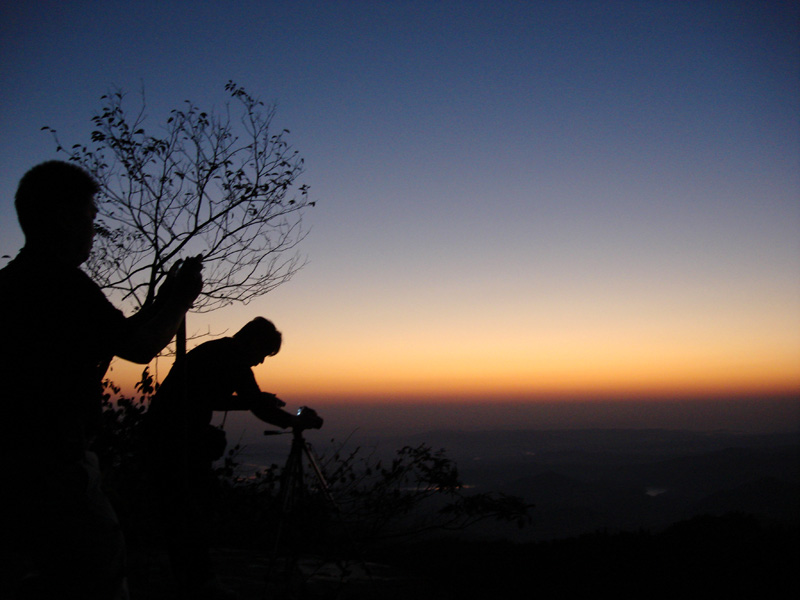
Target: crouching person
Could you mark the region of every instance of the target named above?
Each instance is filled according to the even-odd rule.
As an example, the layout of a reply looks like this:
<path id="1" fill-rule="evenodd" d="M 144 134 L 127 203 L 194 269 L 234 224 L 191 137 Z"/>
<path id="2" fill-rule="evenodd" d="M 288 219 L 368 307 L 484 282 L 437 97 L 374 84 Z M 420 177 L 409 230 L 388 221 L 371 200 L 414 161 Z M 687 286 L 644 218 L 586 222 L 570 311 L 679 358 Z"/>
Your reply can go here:
<path id="1" fill-rule="evenodd" d="M 172 569 L 180 595 L 194 599 L 213 599 L 235 598 L 235 594 L 221 585 L 215 574 L 210 556 L 207 524 L 212 493 L 216 483 L 211 464 L 223 455 L 226 445 L 224 432 L 210 425 L 214 411 L 249 410 L 263 421 L 282 428 L 305 427 L 303 416 L 294 415 L 282 409 L 285 404 L 274 395 L 260 391 L 251 368 L 280 352 L 282 335 L 270 321 L 258 316 L 233 335 L 201 344 L 176 363 L 160 387 L 146 416 L 149 435 L 148 466 L 159 497 Z"/>

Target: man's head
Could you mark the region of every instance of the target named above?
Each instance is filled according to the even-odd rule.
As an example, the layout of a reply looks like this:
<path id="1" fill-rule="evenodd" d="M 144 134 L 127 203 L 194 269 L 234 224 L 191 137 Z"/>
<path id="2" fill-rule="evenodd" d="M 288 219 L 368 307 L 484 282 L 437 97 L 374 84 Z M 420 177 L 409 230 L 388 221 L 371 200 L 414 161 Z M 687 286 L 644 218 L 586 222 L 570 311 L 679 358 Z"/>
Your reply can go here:
<path id="1" fill-rule="evenodd" d="M 273 356 L 280 351 L 282 340 L 282 335 L 269 320 L 262 317 L 256 317 L 239 330 L 233 337 L 242 345 L 245 350 L 248 363 L 251 367 L 260 364 L 268 356 Z"/>
<path id="2" fill-rule="evenodd" d="M 26 238 L 26 246 L 57 253 L 59 257 L 78 264 L 88 259 L 94 233 L 93 222 L 97 212 L 93 199 L 99 188 L 95 180 L 85 171 L 76 165 L 60 161 L 48 161 L 32 168 L 21 178 L 15 197 L 15 205 L 20 225 Z"/>

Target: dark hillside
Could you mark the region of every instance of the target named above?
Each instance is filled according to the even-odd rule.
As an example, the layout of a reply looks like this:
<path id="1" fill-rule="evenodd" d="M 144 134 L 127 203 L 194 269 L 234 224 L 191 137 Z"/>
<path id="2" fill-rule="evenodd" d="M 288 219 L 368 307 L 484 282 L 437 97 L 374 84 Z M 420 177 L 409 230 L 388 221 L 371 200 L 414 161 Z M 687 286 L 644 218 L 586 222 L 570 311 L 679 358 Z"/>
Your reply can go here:
<path id="1" fill-rule="evenodd" d="M 788 598 L 799 589 L 800 539 L 797 528 L 773 528 L 760 524 L 752 515 L 733 514 L 720 517 L 703 516 L 677 523 L 660 533 L 595 533 L 556 541 L 527 544 L 443 541 L 406 548 L 391 558 L 425 579 L 435 591 L 430 598 L 502 598 L 507 599 L 593 597 L 604 593 L 616 598 L 721 597 Z"/>
<path id="2" fill-rule="evenodd" d="M 553 599 L 591 597 L 604 594 L 617 598 L 701 598 L 794 598 L 800 584 L 797 566 L 800 562 L 800 531 L 795 527 L 775 527 L 763 524 L 750 515 L 736 513 L 719 517 L 703 516 L 676 523 L 660 533 L 636 532 L 612 533 L 600 532 L 547 542 L 528 543 L 467 541 L 455 538 L 389 546 L 364 556 L 364 562 L 354 561 L 345 580 L 336 565 L 323 565 L 303 583 L 293 582 L 290 596 L 284 587 L 265 583 L 268 558 L 233 549 L 216 552 L 221 581 L 240 594 L 240 600 L 258 600 L 275 597 L 341 600 L 390 600 Z M 134 572 L 132 600 L 171 600 L 164 562 L 150 556 L 147 572 Z M 307 575 L 314 569 L 312 556 L 301 565 Z"/>
<path id="3" fill-rule="evenodd" d="M 333 563 L 319 564 L 306 548 L 300 565 L 302 585 L 293 580 L 292 592 L 306 598 L 456 599 L 475 598 L 554 598 L 589 597 L 605 591 L 617 597 L 783 597 L 779 589 L 798 589 L 796 564 L 800 564 L 800 450 L 796 436 L 749 436 L 661 431 L 594 431 L 584 432 L 528 432 L 433 435 L 429 443 L 442 448 L 457 462 L 462 480 L 476 492 L 495 491 L 522 497 L 532 505 L 532 525 L 522 529 L 488 520 L 446 538 L 434 537 L 360 545 L 343 570 Z M 225 537 L 216 555 L 221 579 L 241 593 L 242 600 L 264 598 L 268 546 L 247 547 L 240 529 Z M 156 539 L 137 547 L 132 543 L 132 600 L 168 600 L 168 571 Z M 239 521 L 246 523 L 253 518 L 246 510 Z"/>

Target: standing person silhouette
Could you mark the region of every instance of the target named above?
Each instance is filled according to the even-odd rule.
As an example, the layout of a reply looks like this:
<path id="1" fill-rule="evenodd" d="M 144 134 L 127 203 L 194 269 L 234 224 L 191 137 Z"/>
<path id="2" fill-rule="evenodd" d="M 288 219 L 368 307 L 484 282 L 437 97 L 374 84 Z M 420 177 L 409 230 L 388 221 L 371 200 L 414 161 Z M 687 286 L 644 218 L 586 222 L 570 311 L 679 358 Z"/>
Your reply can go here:
<path id="1" fill-rule="evenodd" d="M 99 186 L 87 172 L 72 163 L 50 161 L 34 167 L 21 178 L 14 200 L 18 219 L 26 240 L 23 249 L 0 273 L 0 392 L 4 414 L 1 425 L 3 473 L 6 479 L 2 490 L 3 520 L 2 593 L 15 594 L 15 598 L 114 599 L 127 597 L 124 541 L 118 520 L 106 496 L 101 492 L 97 457 L 88 449 L 101 420 L 102 378 L 114 355 L 144 365 L 169 343 L 202 288 L 200 256 L 188 259 L 171 273 L 152 305 L 127 318 L 108 301 L 98 286 L 79 268 L 91 253 L 97 209 L 93 201 Z"/>
<path id="2" fill-rule="evenodd" d="M 281 409 L 285 404 L 274 395 L 260 390 L 251 368 L 279 352 L 283 336 L 268 319 L 258 317 L 244 325 L 235 335 L 205 342 L 187 353 L 183 361 L 178 361 L 160 386 L 145 417 L 150 440 L 148 455 L 149 470 L 159 497 L 172 568 L 181 597 L 196 599 L 223 599 L 236 597 L 214 576 L 207 533 L 208 511 L 215 482 L 211 463 L 223 455 L 226 444 L 224 431 L 210 425 L 213 411 L 249 410 L 261 420 L 279 427 L 320 428 L 323 421 L 312 411 L 294 415 Z"/>

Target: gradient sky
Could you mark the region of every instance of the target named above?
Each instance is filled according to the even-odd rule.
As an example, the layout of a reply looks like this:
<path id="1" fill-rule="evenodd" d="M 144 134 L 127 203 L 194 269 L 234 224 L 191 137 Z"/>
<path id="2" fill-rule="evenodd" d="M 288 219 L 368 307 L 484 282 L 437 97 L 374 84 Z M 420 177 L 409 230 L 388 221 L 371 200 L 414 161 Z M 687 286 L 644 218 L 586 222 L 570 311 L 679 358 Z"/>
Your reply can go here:
<path id="1" fill-rule="evenodd" d="M 87 141 L 99 97 L 114 84 L 133 93 L 145 86 L 151 127 L 187 98 L 208 109 L 225 101 L 224 83 L 232 78 L 254 94 L 278 104 L 277 125 L 291 130 L 290 140 L 306 160 L 305 181 L 317 206 L 306 215 L 311 232 L 301 250 L 311 261 L 291 282 L 251 304 L 189 317 L 189 331 L 231 332 L 257 314 L 271 318 L 285 335 L 283 352 L 256 370 L 261 386 L 289 398 L 413 398 L 662 397 L 764 393 L 800 394 L 800 8 L 798 2 L 604 2 L 584 1 L 502 2 L 119 2 L 5 2 L 0 10 L 0 233 L 0 254 L 14 255 L 23 243 L 11 205 L 18 178 L 32 165 L 58 156 L 42 125 L 53 126 L 67 143 Z M 132 368 L 118 361 L 114 378 L 129 381 Z"/>

